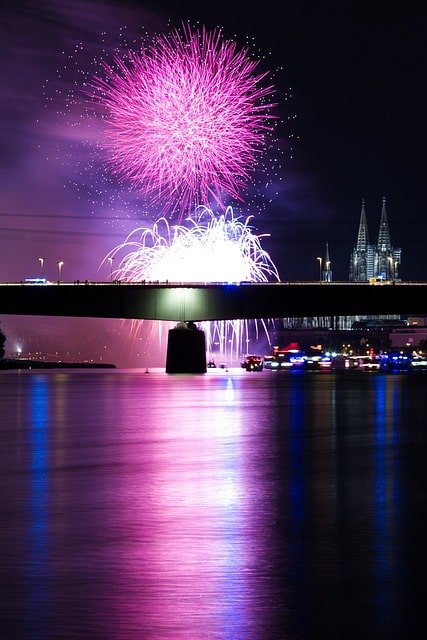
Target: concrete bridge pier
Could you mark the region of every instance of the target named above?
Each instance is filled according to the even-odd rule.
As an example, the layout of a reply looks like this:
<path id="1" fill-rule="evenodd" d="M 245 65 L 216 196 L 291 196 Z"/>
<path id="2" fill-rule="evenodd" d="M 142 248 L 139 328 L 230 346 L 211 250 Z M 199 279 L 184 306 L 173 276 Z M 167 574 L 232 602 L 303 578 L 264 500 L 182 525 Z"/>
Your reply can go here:
<path id="1" fill-rule="evenodd" d="M 169 330 L 168 335 L 168 339 L 166 363 L 166 372 L 171 374 L 184 373 L 198 374 L 207 372 L 206 353 L 206 344 L 205 333 L 201 330 L 197 328 L 193 322 L 181 322 L 173 329 Z"/>

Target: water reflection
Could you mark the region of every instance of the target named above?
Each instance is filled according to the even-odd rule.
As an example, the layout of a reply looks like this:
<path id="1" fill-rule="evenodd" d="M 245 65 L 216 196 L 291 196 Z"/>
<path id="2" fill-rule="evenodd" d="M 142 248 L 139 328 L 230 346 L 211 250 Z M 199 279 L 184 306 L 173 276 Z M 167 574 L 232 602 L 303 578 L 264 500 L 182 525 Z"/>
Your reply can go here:
<path id="1" fill-rule="evenodd" d="M 28 437 L 29 451 L 28 478 L 29 482 L 27 503 L 28 515 L 28 523 L 26 531 L 28 538 L 28 559 L 25 572 L 25 582 L 27 593 L 27 611 L 24 619 L 27 627 L 27 638 L 39 638 L 39 631 L 42 619 L 48 607 L 49 597 L 49 574 L 47 566 L 50 550 L 49 510 L 50 498 L 48 476 L 49 435 L 49 392 L 48 381 L 45 376 L 35 376 L 30 389 L 29 406 L 29 433 Z"/>
<path id="2" fill-rule="evenodd" d="M 2 637 L 178 640 L 199 637 L 223 640 L 341 638 L 393 639 L 420 620 L 420 580 L 423 574 L 423 531 L 419 515 L 427 484 L 421 452 L 427 444 L 423 415 L 427 405 L 422 378 L 373 374 L 349 376 L 265 372 L 252 374 L 220 371 L 204 376 L 171 376 L 130 372 L 54 374 L 44 373 L 3 378 L 9 390 L 0 400 L 7 427 L 1 430 L 0 480 L 7 525 L 0 529 L 0 561 L 13 589 L 1 602 Z"/>
<path id="3" fill-rule="evenodd" d="M 377 606 L 378 623 L 382 625 L 387 624 L 393 626 L 396 622 L 396 585 L 400 578 L 398 571 L 397 560 L 395 551 L 398 521 L 400 509 L 399 480 L 399 471 L 395 453 L 398 442 L 399 407 L 402 401 L 398 398 L 399 390 L 396 377 L 389 380 L 383 376 L 375 378 L 374 429 L 374 462 L 375 474 L 374 480 L 375 512 L 375 532 L 376 574 L 373 581 L 375 592 L 374 596 Z"/>
<path id="4" fill-rule="evenodd" d="M 122 492 L 124 500 L 122 518 L 124 532 L 131 530 L 136 534 L 122 547 L 121 576 L 112 588 L 109 607 L 115 607 L 116 637 L 122 637 L 129 628 L 150 630 L 150 638 L 190 638 L 196 629 L 203 629 L 203 637 L 230 639 L 257 636 L 256 626 L 269 598 L 271 563 L 268 540 L 270 523 L 265 521 L 272 490 L 271 482 L 264 470 L 265 445 L 259 453 L 253 446 L 254 440 L 269 424 L 252 418 L 258 399 L 250 393 L 243 397 L 238 381 L 224 377 L 210 380 L 198 387 L 196 408 L 178 385 L 168 388 L 168 412 L 157 416 L 156 422 L 145 425 L 162 444 L 149 450 L 150 461 Z M 133 584 L 133 589 L 123 601 L 123 584 Z M 140 450 L 141 461 L 146 461 L 146 439 Z M 249 409 L 252 419 L 247 421 L 248 413 L 242 407 Z"/>

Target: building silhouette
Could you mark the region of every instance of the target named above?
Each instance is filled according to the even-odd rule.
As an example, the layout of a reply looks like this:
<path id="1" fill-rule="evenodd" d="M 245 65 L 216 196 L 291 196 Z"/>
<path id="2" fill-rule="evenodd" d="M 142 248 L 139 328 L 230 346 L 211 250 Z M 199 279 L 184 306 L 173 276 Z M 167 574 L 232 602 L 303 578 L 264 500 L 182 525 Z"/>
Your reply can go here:
<path id="1" fill-rule="evenodd" d="M 400 279 L 399 277 L 401 262 L 401 249 L 393 247 L 391 243 L 386 206 L 386 198 L 383 197 L 380 223 L 377 244 L 370 244 L 368 231 L 365 202 L 362 198 L 362 204 L 357 243 L 351 255 L 349 273 L 349 280 L 355 282 L 368 282 L 374 280 L 394 281 Z"/>

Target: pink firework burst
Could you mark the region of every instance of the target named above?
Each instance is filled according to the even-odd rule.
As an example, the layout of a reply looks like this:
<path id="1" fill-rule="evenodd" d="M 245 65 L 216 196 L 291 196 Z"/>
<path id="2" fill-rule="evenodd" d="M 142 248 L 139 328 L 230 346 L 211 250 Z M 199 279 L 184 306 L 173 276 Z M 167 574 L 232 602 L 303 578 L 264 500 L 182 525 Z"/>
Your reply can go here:
<path id="1" fill-rule="evenodd" d="M 221 31 L 193 30 L 184 24 L 182 33 L 176 29 L 169 35 L 160 35 L 149 45 L 136 52 L 130 51 L 123 57 L 116 56 L 112 64 L 103 63 L 103 72 L 92 80 L 90 92 L 102 110 L 106 127 L 103 146 L 107 153 L 111 168 L 121 181 L 127 182 L 154 204 L 160 203 L 164 215 L 176 215 L 180 221 L 199 205 L 213 202 L 225 209 L 227 204 L 224 200 L 232 198 L 242 201 L 241 191 L 247 184 L 265 149 L 266 136 L 272 132 L 276 117 L 270 112 L 275 105 L 271 100 L 273 86 L 261 86 L 268 73 L 256 72 L 259 62 L 250 58 L 247 49 L 238 50 L 236 43 L 222 40 Z"/>

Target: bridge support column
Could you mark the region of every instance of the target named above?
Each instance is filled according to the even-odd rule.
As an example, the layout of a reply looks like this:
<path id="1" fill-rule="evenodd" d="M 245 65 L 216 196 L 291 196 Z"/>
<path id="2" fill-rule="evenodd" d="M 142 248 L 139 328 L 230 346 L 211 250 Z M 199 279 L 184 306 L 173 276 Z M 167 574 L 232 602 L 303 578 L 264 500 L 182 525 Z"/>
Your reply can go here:
<path id="1" fill-rule="evenodd" d="M 166 363 L 166 373 L 191 373 L 193 374 L 206 373 L 207 369 L 206 358 L 206 341 L 204 332 L 196 327 L 193 322 L 180 322 L 176 328 L 169 330 L 168 335 L 168 339 Z"/>

